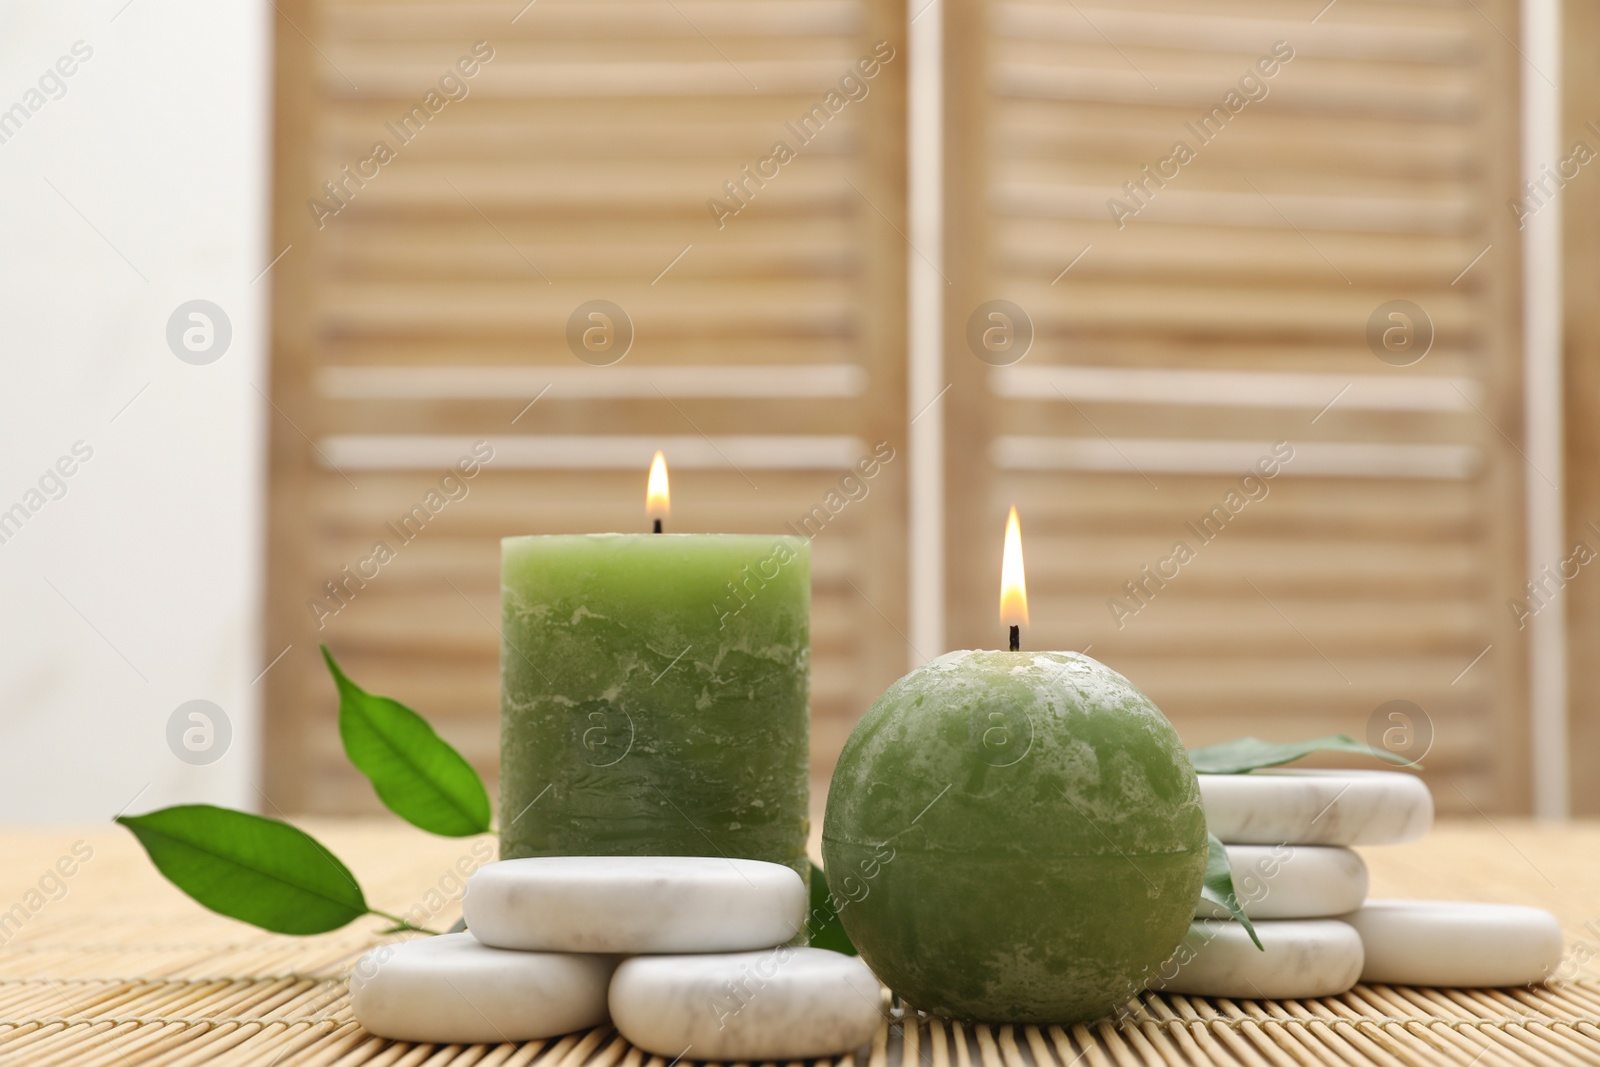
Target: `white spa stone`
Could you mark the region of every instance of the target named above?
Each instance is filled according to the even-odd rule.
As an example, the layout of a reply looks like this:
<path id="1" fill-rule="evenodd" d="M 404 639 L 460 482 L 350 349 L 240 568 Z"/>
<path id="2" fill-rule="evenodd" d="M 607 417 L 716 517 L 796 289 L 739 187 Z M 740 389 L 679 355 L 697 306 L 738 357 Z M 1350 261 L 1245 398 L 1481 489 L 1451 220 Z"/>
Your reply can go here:
<path id="1" fill-rule="evenodd" d="M 492 1043 L 549 1037 L 594 1026 L 607 1020 L 607 989 L 617 961 L 610 956 L 513 952 L 486 947 L 469 933 L 447 934 L 384 946 L 364 954 L 353 969 L 350 980 L 352 1010 L 357 1021 L 371 1033 L 389 1039 L 436 1043 Z"/>
<path id="2" fill-rule="evenodd" d="M 1323 846 L 1253 845 L 1227 845 L 1235 892 L 1250 919 L 1305 919 L 1341 916 L 1358 908 L 1365 899 L 1368 887 L 1368 870 L 1361 856 L 1347 848 Z M 1229 918 L 1228 910 L 1203 898 L 1196 906 L 1196 918 Z"/>
<path id="3" fill-rule="evenodd" d="M 1406 842 L 1422 837 L 1433 823 L 1433 801 L 1427 786 L 1415 775 L 1390 771 L 1265 769 L 1237 775 L 1200 774 L 1199 782 L 1209 830 L 1226 844 L 1380 845 Z"/>
<path id="4" fill-rule="evenodd" d="M 799 874 L 782 864 L 716 857 L 541 857 L 506 860 L 482 866 L 469 879 L 462 908 L 468 927 L 483 943 L 504 949 L 631 954 L 735 951 L 764 948 L 788 942 L 803 926 L 808 894 Z"/>
<path id="5" fill-rule="evenodd" d="M 823 949 L 789 946 L 754 952 L 684 956 L 642 956 L 623 961 L 611 983 L 609 999 L 613 1024 L 626 1039 L 643 1050 L 669 1059 L 783 1061 L 844 1054 L 872 1041 L 881 1020 L 879 982 L 860 959 Z"/>
<path id="6" fill-rule="evenodd" d="M 1164 981 L 1159 976 L 1151 987 L 1170 993 L 1234 999 L 1303 999 L 1339 995 L 1354 986 L 1362 974 L 1363 943 L 1352 927 L 1336 919 L 1314 920 L 1270 920 L 1253 923 L 1266 951 L 1257 950 L 1241 923 L 1211 920 L 1195 922 L 1174 956 L 1176 975 Z M 1169 963 L 1162 974 L 1171 974 L 1174 968 Z"/>
<path id="7" fill-rule="evenodd" d="M 1342 919 L 1356 929 L 1366 946 L 1366 960 L 1362 975 L 1363 982 L 1444 987 L 1520 986 L 1544 981 L 1553 975 L 1562 960 L 1563 936 L 1556 916 L 1543 910 L 1521 905 L 1423 900 L 1373 900 Z"/>

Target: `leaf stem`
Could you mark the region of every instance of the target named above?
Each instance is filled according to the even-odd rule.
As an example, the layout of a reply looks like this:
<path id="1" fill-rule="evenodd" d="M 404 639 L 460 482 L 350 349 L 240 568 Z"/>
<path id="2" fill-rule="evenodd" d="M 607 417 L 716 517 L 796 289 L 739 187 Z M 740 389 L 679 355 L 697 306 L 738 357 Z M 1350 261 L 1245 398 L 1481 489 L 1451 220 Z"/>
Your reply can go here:
<path id="1" fill-rule="evenodd" d="M 435 930 L 413 924 L 401 917 L 375 908 L 369 908 L 368 914 L 376 915 L 394 923 L 396 928 L 400 930 L 418 932 L 439 937 L 440 932 Z"/>

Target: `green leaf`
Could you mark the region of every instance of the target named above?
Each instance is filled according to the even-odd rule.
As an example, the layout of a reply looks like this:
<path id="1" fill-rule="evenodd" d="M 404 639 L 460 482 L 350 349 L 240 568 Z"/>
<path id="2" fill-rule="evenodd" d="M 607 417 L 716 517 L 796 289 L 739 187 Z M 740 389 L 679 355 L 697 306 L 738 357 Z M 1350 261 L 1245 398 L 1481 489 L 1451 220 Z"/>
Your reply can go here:
<path id="1" fill-rule="evenodd" d="M 344 674 L 325 645 L 321 648 L 340 695 L 339 730 L 348 759 L 370 779 L 378 796 L 390 810 L 419 828 L 442 836 L 461 837 L 489 831 L 491 818 L 490 802 L 483 784 L 471 765 L 418 714 L 391 698 L 366 693 Z"/>
<path id="2" fill-rule="evenodd" d="M 136 836 L 159 871 L 179 888 L 210 910 L 274 932 L 299 935 L 322 933 L 341 927 L 369 911 L 362 891 L 345 865 L 313 838 L 285 822 L 209 805 L 183 805 L 115 819 Z"/>
<path id="3" fill-rule="evenodd" d="M 1237 898 L 1231 874 L 1231 866 L 1225 846 L 1214 834 L 1210 834 L 1208 861 L 1201 895 L 1203 899 L 1223 907 L 1243 926 L 1258 949 L 1264 951 L 1263 946 Z"/>
<path id="4" fill-rule="evenodd" d="M 855 947 L 846 933 L 832 901 L 824 872 L 813 863 L 810 869 L 810 909 L 808 913 L 808 942 L 811 947 L 822 948 L 854 956 L 858 954 Z"/>
<path id="5" fill-rule="evenodd" d="M 1396 754 L 1361 743 L 1346 735 L 1332 735 L 1325 737 L 1296 742 L 1277 743 L 1249 737 L 1189 750 L 1189 754 L 1197 774 L 1232 774 L 1290 763 L 1314 752 L 1343 752 L 1374 756 L 1396 764 L 1411 766 L 1413 762 Z"/>

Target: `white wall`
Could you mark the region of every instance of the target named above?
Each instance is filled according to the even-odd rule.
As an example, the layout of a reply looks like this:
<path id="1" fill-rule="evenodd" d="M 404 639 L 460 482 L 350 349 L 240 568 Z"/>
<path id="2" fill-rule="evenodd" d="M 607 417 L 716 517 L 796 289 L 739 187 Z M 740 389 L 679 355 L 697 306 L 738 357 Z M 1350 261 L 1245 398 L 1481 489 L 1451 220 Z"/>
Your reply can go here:
<path id="1" fill-rule="evenodd" d="M 11 105 L 41 105 L 16 127 L 0 126 L 0 277 L 0 510 L 44 501 L 0 547 L 0 822 L 103 821 L 130 803 L 135 812 L 184 800 L 257 807 L 259 616 L 262 519 L 265 295 L 271 276 L 251 282 L 273 257 L 266 246 L 269 6 L 250 1 L 106 0 L 70 4 L 25 0 L 0 6 L 0 124 Z M 176 357 L 166 342 L 167 320 L 177 306 L 196 297 L 215 302 L 232 321 L 232 344 L 214 363 L 194 366 Z M 231 720 L 232 742 L 216 762 L 196 767 L 174 755 L 165 736 L 173 710 L 191 698 L 214 701 Z M 92 452 L 55 500 L 27 492 L 79 440 Z M 91 51 L 52 99 L 27 94 L 79 42 Z"/>

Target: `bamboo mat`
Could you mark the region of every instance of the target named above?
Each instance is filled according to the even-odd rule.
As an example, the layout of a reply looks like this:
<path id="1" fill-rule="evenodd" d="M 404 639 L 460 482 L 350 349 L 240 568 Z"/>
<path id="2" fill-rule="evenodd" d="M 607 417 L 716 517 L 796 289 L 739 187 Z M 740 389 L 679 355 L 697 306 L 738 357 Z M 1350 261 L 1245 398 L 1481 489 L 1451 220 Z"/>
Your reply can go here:
<path id="1" fill-rule="evenodd" d="M 124 831 L 101 829 L 5 833 L 0 843 L 0 1064 L 55 1065 L 201 1064 L 342 1067 L 667 1067 L 666 1061 L 640 1053 L 607 1028 L 519 1046 L 428 1046 L 385 1041 L 366 1034 L 351 1018 L 344 976 L 358 955 L 380 941 L 376 918 L 312 939 L 268 935 L 204 911 L 163 881 Z M 1600 960 L 1600 823 L 1563 827 L 1479 820 L 1443 825 L 1421 843 L 1392 849 L 1365 849 L 1377 895 L 1512 901 L 1548 907 L 1562 917 L 1569 944 L 1561 981 L 1547 987 L 1507 991 L 1449 991 L 1363 986 L 1340 998 L 1301 1002 L 1255 1002 L 1147 995 L 1121 1027 L 970 1027 L 921 1016 L 889 1017 L 874 1042 L 828 1067 L 1046 1067 L 1202 1064 L 1265 1066 L 1325 1064 L 1600 1064 Z M 458 916 L 462 875 L 491 854 L 482 841 L 445 841 L 387 822 L 306 823 L 356 872 L 373 905 L 401 914 L 420 907 L 433 927 L 446 927 Z"/>

